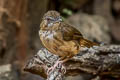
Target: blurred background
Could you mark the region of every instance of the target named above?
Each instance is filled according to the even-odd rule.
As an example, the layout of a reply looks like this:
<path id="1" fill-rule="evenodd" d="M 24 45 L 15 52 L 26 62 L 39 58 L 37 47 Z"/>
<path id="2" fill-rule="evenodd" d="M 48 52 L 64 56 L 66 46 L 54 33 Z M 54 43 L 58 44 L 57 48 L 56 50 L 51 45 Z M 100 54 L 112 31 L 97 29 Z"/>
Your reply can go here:
<path id="1" fill-rule="evenodd" d="M 32 56 L 36 54 L 38 50 L 42 47 L 40 41 L 38 33 L 39 27 L 43 14 L 49 10 L 54 10 L 59 11 L 65 20 L 67 22 L 75 26 L 87 39 L 101 43 L 110 44 L 120 44 L 120 0 L 0 0 L 0 80 L 43 80 L 40 76 L 29 73 L 23 71 L 23 68 L 26 63 Z M 80 79 L 83 80 L 90 80 L 88 79 Z"/>

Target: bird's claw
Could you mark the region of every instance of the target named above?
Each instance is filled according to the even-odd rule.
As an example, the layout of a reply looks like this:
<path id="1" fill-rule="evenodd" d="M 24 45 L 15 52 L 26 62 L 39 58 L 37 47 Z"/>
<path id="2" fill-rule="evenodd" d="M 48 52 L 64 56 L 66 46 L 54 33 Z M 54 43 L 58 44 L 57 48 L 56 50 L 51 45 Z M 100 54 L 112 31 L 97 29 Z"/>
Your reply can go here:
<path id="1" fill-rule="evenodd" d="M 53 67 L 51 67 L 47 69 L 47 75 L 51 73 L 53 71 Z"/>
<path id="2" fill-rule="evenodd" d="M 62 65 L 61 69 L 60 69 L 63 74 L 67 73 L 66 72 L 66 68 Z"/>
<path id="3" fill-rule="evenodd" d="M 66 73 L 66 69 L 63 65 L 62 63 L 64 62 L 60 61 L 57 61 L 54 65 L 53 67 L 48 68 L 47 73 L 47 75 L 54 71 L 55 69 L 59 69 L 59 71 L 61 71 L 64 75 Z"/>

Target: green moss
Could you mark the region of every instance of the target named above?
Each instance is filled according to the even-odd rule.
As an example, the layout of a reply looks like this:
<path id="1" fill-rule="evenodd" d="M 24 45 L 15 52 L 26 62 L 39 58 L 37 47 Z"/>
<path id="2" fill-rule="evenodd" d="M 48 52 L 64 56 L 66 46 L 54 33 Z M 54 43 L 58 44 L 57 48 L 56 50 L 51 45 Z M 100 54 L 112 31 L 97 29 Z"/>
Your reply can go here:
<path id="1" fill-rule="evenodd" d="M 72 10 L 65 8 L 64 8 L 62 12 L 67 15 L 70 16 L 72 15 Z"/>

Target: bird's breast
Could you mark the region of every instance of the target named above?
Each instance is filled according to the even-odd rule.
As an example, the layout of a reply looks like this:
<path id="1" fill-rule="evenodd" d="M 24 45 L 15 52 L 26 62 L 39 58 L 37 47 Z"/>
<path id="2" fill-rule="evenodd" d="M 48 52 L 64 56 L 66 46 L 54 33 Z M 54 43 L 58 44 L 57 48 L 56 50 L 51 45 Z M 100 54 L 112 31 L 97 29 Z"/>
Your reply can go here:
<path id="1" fill-rule="evenodd" d="M 40 37 L 46 39 L 53 39 L 53 37 L 56 33 L 53 31 L 41 31 L 40 29 L 39 33 Z"/>
<path id="2" fill-rule="evenodd" d="M 59 41 L 58 44 L 56 38 L 55 40 L 56 32 L 54 31 L 39 31 L 40 38 L 42 42 L 43 45 L 50 51 L 54 53 L 55 53 L 55 46 L 56 48 L 59 44 Z"/>
<path id="3" fill-rule="evenodd" d="M 53 31 L 41 31 L 39 32 L 40 38 L 41 40 L 43 45 L 51 52 L 54 54 L 56 54 L 60 56 L 65 56 L 72 55 L 78 53 L 79 49 L 76 48 L 78 47 L 74 41 L 64 41 L 61 35 L 61 33 Z"/>
<path id="4" fill-rule="evenodd" d="M 39 31 L 40 38 L 42 42 L 45 47 L 51 49 L 53 46 L 55 41 L 54 37 L 56 34 L 56 32 L 52 31 L 41 31 L 40 33 Z"/>

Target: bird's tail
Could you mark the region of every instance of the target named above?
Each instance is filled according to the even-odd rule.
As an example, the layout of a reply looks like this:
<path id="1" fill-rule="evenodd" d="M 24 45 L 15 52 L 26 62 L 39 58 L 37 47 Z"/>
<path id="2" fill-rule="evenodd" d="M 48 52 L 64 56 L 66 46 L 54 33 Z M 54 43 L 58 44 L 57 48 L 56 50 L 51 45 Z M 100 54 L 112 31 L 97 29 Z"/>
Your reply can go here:
<path id="1" fill-rule="evenodd" d="M 81 40 L 80 38 L 80 46 L 85 47 L 89 47 L 87 48 L 94 46 L 98 46 L 100 45 L 96 43 L 86 39 L 82 38 Z"/>

